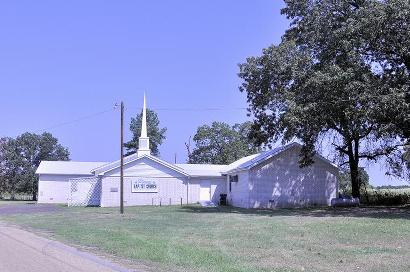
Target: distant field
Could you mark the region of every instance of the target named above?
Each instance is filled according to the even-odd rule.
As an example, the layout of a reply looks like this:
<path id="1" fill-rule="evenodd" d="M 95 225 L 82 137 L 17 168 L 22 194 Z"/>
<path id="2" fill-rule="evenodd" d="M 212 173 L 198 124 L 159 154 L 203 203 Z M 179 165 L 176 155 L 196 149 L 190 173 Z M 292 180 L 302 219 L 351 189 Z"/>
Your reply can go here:
<path id="1" fill-rule="evenodd" d="M 361 203 L 365 205 L 378 206 L 385 206 L 410 205 L 410 188 L 404 188 L 402 189 L 367 189 L 367 193 L 364 191 L 361 198 Z"/>
<path id="2" fill-rule="evenodd" d="M 387 209 L 361 208 L 350 210 L 315 209 L 260 211 L 226 208 L 203 208 L 195 206 L 183 207 L 140 207 L 126 208 L 125 216 L 120 216 L 117 209 L 103 208 L 62 208 L 58 212 L 26 215 L 0 216 L 0 220 L 5 220 L 42 231 L 62 241 L 94 248 L 106 253 L 146 264 L 154 271 L 279 271 L 368 271 L 376 272 L 395 271 L 410 271 L 410 211 L 406 209 L 391 208 Z"/>
<path id="3" fill-rule="evenodd" d="M 405 193 L 409 194 L 410 192 L 410 188 L 404 188 L 402 189 L 371 189 L 371 191 L 384 192 L 390 192 L 399 194 L 401 193 Z"/>

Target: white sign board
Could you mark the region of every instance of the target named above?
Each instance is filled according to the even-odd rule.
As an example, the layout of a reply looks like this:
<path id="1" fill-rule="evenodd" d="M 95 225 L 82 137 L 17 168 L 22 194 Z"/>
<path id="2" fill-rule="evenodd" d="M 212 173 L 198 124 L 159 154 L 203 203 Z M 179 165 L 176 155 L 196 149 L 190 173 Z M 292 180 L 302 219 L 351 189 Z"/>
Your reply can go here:
<path id="1" fill-rule="evenodd" d="M 157 193 L 158 191 L 155 181 L 148 181 L 140 179 L 139 180 L 135 180 L 131 181 L 131 192 L 134 193 Z"/>

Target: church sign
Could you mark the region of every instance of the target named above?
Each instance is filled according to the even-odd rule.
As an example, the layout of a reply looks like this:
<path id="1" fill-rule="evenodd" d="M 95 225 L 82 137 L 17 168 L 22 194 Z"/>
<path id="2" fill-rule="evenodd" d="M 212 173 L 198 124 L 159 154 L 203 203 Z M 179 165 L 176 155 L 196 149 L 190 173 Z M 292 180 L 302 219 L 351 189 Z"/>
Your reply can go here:
<path id="1" fill-rule="evenodd" d="M 158 191 L 157 186 L 155 181 L 148 181 L 140 179 L 136 180 L 131 181 L 131 192 L 134 193 L 157 193 Z"/>

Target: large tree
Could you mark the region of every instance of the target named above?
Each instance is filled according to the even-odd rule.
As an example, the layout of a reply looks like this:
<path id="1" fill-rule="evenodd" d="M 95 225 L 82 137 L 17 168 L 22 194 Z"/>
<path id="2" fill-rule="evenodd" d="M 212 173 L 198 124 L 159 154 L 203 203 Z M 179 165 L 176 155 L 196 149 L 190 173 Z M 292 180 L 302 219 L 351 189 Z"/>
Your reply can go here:
<path id="1" fill-rule="evenodd" d="M 67 149 L 58 143 L 58 139 L 54 137 L 49 133 L 44 133 L 40 135 L 31 133 L 24 133 L 15 139 L 9 138 L 3 139 L 0 146 L 0 154 L 2 162 L 0 171 L 7 185 L 6 187 L 7 191 L 13 195 L 17 192 L 27 193 L 32 194 L 33 200 L 37 200 L 38 180 L 35 172 L 41 161 L 46 160 L 50 161 L 63 160 L 69 160 L 69 153 Z"/>
<path id="2" fill-rule="evenodd" d="M 0 142 L 0 179 L 2 188 L 0 190 L 2 194 L 6 193 L 10 194 L 12 200 L 14 199 L 15 195 L 18 191 L 19 183 L 23 174 L 23 162 L 20 156 L 18 147 L 15 139 L 10 138 L 2 138 Z"/>
<path id="3" fill-rule="evenodd" d="M 296 137 L 304 143 L 301 154 L 301 166 L 310 165 L 317 145 L 324 142 L 328 143 L 340 160 L 340 165 L 348 165 L 352 183 L 352 194 L 356 197 L 360 197 L 359 162 L 363 159 L 377 160 L 384 156 L 397 157 L 402 153 L 404 143 L 398 132 L 407 121 L 396 117 L 399 108 L 405 116 L 409 114 L 406 98 L 409 86 L 405 84 L 390 88 L 386 85 L 385 74 L 379 71 L 382 67 L 364 54 L 365 44 L 359 34 L 368 31 L 362 26 L 364 18 L 358 15 L 360 10 L 367 8 L 366 4 L 379 1 L 334 1 L 286 0 L 287 7 L 282 11 L 293 22 L 278 46 L 272 46 L 264 50 L 262 56 L 248 58 L 246 63 L 240 65 L 240 76 L 244 81 L 241 90 L 246 92 L 250 110 L 255 118 L 251 135 L 261 143 L 269 143 L 279 140 L 288 141 Z M 386 120 L 397 120 L 397 124 L 393 126 Z M 401 80 L 408 80 L 404 75 Z"/>
<path id="4" fill-rule="evenodd" d="M 157 113 L 152 110 L 147 109 L 147 128 L 148 136 L 150 139 L 150 146 L 151 152 L 154 156 L 158 156 L 160 154 L 159 147 L 163 142 L 166 138 L 166 134 L 167 128 L 161 128 L 159 119 Z M 139 144 L 139 138 L 141 134 L 142 118 L 142 112 L 131 119 L 130 129 L 133 135 L 132 140 L 124 144 L 127 150 L 126 156 L 133 154 L 138 150 Z"/>
<path id="5" fill-rule="evenodd" d="M 220 122 L 213 122 L 211 126 L 205 125 L 199 127 L 193 139 L 195 143 L 195 148 L 189 155 L 188 159 L 189 163 L 229 164 L 241 158 L 255 153 L 259 151 L 258 145 L 257 145 L 248 137 L 251 127 L 251 122 L 247 122 L 240 124 L 236 124 L 232 126 L 226 123 Z"/>
<path id="6" fill-rule="evenodd" d="M 313 56 L 321 60 L 331 58 L 343 51 L 349 51 L 358 55 L 366 64 L 370 64 L 371 70 L 379 79 L 379 91 L 375 92 L 374 105 L 375 110 L 371 116 L 375 122 L 382 125 L 384 132 L 401 138 L 407 141 L 407 146 L 410 145 L 410 37 L 410 2 L 399 0 L 369 0 L 327 1 L 286 0 L 287 6 L 282 13 L 292 20 L 292 24 L 285 37 L 290 40 L 294 39 L 299 46 L 306 46 L 313 49 Z M 409 155 L 401 153 L 386 157 L 392 173 L 403 177 L 410 176 L 403 163 Z"/>

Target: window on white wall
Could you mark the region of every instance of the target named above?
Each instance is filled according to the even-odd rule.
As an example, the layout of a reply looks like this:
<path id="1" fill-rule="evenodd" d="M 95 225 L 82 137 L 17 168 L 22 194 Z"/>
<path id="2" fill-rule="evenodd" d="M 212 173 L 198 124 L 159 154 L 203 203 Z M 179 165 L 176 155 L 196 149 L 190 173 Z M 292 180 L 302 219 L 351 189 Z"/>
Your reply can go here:
<path id="1" fill-rule="evenodd" d="M 239 179 L 238 180 L 238 175 L 230 175 L 229 178 L 229 192 L 233 191 L 232 190 L 232 183 L 238 183 Z"/>
<path id="2" fill-rule="evenodd" d="M 229 177 L 229 181 L 232 182 L 238 182 L 239 180 L 238 175 L 230 175 Z"/>

